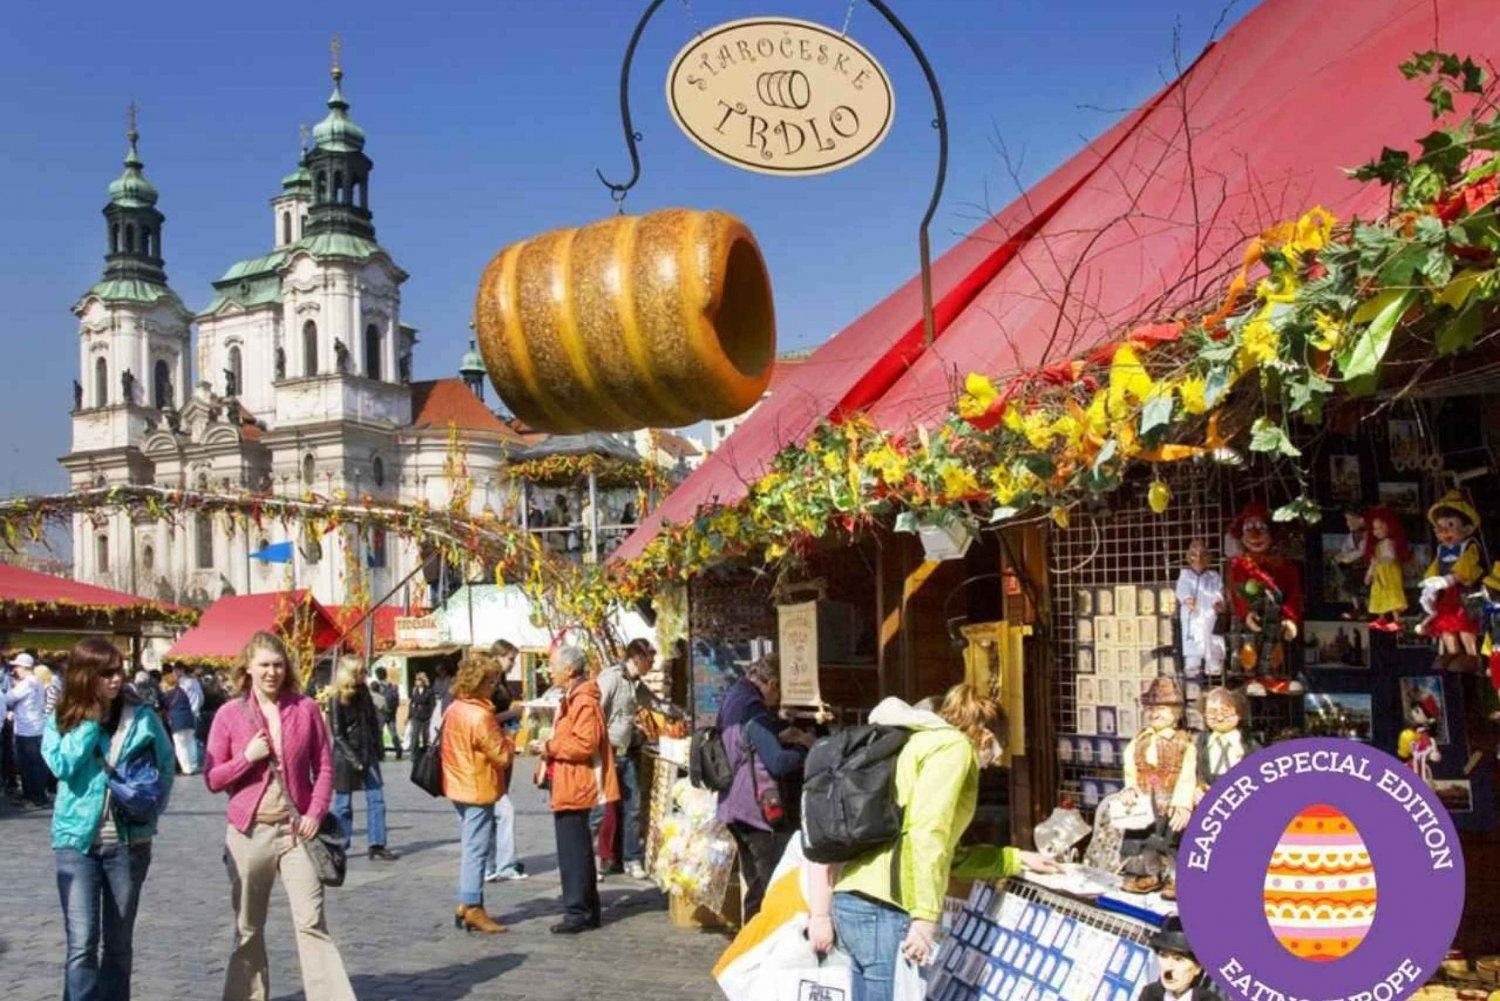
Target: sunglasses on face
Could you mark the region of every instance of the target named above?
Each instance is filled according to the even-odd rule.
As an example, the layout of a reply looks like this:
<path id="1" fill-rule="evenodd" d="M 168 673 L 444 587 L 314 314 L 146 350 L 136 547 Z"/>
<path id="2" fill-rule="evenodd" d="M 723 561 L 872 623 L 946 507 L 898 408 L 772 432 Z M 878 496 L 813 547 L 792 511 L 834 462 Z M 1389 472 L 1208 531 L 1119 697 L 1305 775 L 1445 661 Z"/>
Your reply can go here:
<path id="1" fill-rule="evenodd" d="M 111 680 L 115 678 L 122 677 L 124 673 L 122 668 L 117 667 L 113 668 L 108 668 L 100 671 L 98 677 L 103 680 Z"/>

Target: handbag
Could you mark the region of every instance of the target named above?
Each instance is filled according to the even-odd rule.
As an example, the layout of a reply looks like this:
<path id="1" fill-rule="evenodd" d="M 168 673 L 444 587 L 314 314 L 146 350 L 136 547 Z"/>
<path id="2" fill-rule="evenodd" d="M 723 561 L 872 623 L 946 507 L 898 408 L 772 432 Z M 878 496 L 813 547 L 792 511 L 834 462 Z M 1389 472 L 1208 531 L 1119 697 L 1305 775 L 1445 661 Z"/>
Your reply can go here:
<path id="1" fill-rule="evenodd" d="M 441 747 L 442 747 L 442 727 L 440 724 L 435 739 L 425 748 L 413 748 L 412 753 L 411 782 L 430 796 L 435 797 L 442 797 L 444 793 Z"/>
<path id="2" fill-rule="evenodd" d="M 137 753 L 122 765 L 117 765 L 118 756 L 134 719 L 135 705 L 126 705 L 116 731 L 117 737 L 111 743 L 110 756 L 106 758 L 96 750 L 106 775 L 109 801 L 120 819 L 131 825 L 143 826 L 153 823 L 165 808 L 167 796 L 166 788 L 149 747 Z"/>

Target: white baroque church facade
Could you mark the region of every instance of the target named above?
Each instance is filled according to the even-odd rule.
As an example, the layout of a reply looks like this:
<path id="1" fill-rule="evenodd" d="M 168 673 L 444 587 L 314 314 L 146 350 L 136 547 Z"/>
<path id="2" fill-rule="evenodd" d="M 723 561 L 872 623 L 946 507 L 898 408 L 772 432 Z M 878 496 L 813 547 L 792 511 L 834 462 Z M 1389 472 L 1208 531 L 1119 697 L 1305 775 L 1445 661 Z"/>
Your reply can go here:
<path id="1" fill-rule="evenodd" d="M 505 461 L 535 443 L 482 404 L 483 369 L 471 351 L 461 380 L 411 381 L 416 330 L 401 321 L 401 285 L 408 277 L 374 235 L 364 134 L 349 116 L 338 67 L 332 94 L 299 164 L 271 201 L 272 250 L 235 264 L 215 283 L 213 299 L 198 313 L 187 309 L 166 279 L 158 193 L 145 176 L 133 124 L 123 173 L 109 186 L 104 274 L 72 309 L 79 321 L 79 378 L 75 383 L 71 451 L 61 459 L 73 490 L 118 484 L 155 484 L 172 488 L 360 498 L 445 505 L 453 485 L 444 472 L 450 428 L 457 426 L 466 442 L 475 511 L 513 511 L 515 494 L 505 479 Z M 247 531 L 222 518 L 185 514 L 144 521 L 118 512 L 74 516 L 74 578 L 166 600 L 202 604 L 226 595 L 309 587 L 324 604 L 344 604 L 352 597 L 349 567 L 362 567 L 369 595 L 377 600 L 419 566 L 415 545 L 346 527 L 314 538 L 270 520 Z M 266 562 L 252 555 L 287 540 L 294 544 L 291 564 Z"/>

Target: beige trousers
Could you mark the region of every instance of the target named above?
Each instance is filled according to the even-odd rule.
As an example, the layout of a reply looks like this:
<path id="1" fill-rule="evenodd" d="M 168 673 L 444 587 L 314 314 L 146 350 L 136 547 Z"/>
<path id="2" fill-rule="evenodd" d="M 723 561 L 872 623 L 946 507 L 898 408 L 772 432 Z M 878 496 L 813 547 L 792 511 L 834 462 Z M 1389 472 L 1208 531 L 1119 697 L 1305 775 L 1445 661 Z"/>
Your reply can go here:
<path id="1" fill-rule="evenodd" d="M 237 928 L 237 942 L 227 967 L 223 1001 L 266 1001 L 269 995 L 269 975 L 264 930 L 271 889 L 279 873 L 289 901 L 296 933 L 304 993 L 308 1001 L 356 1001 L 339 949 L 325 926 L 324 889 L 305 850 L 293 840 L 290 821 L 270 824 L 254 823 L 248 836 L 229 826 L 226 837 L 226 866 L 229 871 Z"/>

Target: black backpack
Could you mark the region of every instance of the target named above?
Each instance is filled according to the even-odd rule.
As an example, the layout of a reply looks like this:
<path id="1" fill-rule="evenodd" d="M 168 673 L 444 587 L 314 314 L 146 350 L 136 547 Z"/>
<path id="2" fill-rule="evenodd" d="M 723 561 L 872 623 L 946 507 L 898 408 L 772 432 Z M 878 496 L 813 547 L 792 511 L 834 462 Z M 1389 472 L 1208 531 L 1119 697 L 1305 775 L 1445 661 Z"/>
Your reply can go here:
<path id="1" fill-rule="evenodd" d="M 717 792 L 728 792 L 732 785 L 735 773 L 730 763 L 721 732 L 717 726 L 710 725 L 697 728 L 692 735 L 690 749 L 690 782 L 695 787 Z"/>
<path id="2" fill-rule="evenodd" d="M 821 863 L 847 862 L 900 839 L 902 828 L 902 811 L 895 799 L 895 772 L 897 759 L 910 734 L 905 728 L 871 725 L 843 729 L 814 743 L 805 761 L 801 825 L 804 855 L 811 861 Z"/>

